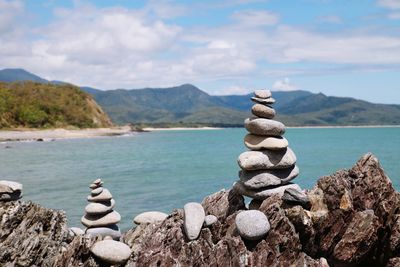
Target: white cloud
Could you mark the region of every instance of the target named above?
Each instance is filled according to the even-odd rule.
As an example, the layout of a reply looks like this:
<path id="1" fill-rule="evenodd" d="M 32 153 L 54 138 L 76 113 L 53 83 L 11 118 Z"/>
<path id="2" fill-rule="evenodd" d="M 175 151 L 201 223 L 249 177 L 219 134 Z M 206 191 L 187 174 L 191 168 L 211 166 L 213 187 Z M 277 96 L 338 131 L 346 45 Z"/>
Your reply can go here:
<path id="1" fill-rule="evenodd" d="M 233 19 L 237 21 L 239 25 L 244 26 L 268 26 L 277 24 L 279 20 L 279 16 L 277 14 L 264 10 L 248 10 L 244 11 L 241 11 L 235 12 L 232 16 Z"/>
<path id="2" fill-rule="evenodd" d="M 400 12 L 395 12 L 388 14 L 388 18 L 394 20 L 400 20 Z"/>
<path id="3" fill-rule="evenodd" d="M 298 89 L 298 87 L 294 84 L 291 83 L 289 78 L 285 77 L 287 78 L 281 79 L 283 80 L 278 80 L 273 83 L 272 88 L 273 90 L 284 91 L 290 91 Z"/>
<path id="4" fill-rule="evenodd" d="M 13 24 L 16 23 L 22 14 L 24 10 L 23 3 L 20 1 L 12 1 L 0 0 L 0 34 L 4 34 L 9 31 L 13 29 Z"/>
<path id="5" fill-rule="evenodd" d="M 340 17 L 336 15 L 328 15 L 324 16 L 321 16 L 317 17 L 317 22 L 324 23 L 337 24 L 341 24 L 343 22 L 341 18 L 342 17 Z"/>
<path id="6" fill-rule="evenodd" d="M 255 90 L 248 87 L 236 85 L 231 85 L 233 86 L 223 87 L 223 88 L 216 91 L 215 90 L 213 94 L 218 95 L 242 95 L 251 93 L 251 92 Z"/>
<path id="7" fill-rule="evenodd" d="M 391 9 L 400 9 L 400 0 L 378 0 L 377 2 L 379 6 L 385 7 Z"/>

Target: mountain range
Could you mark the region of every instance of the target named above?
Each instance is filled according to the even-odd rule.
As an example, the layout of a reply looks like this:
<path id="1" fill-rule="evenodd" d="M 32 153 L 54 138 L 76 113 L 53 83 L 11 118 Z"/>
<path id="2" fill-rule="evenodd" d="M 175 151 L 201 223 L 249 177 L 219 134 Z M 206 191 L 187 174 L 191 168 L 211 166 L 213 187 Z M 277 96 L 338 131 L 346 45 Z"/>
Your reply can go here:
<path id="1" fill-rule="evenodd" d="M 238 95 L 216 96 L 210 95 L 191 84 L 186 84 L 168 88 L 120 89 L 106 91 L 88 87 L 81 87 L 82 90 L 92 95 L 95 100 L 110 117 L 114 123 L 121 124 L 129 123 L 158 126 L 177 126 L 181 125 L 192 126 L 243 126 L 243 120 L 250 115 L 250 110 L 253 103 L 249 99 L 251 95 Z M 276 100 L 274 107 L 277 111 L 278 115 L 277 119 L 289 126 L 322 126 L 365 125 L 400 125 L 400 105 L 376 104 L 352 98 L 327 96 L 321 93 L 317 94 L 306 91 L 298 90 L 296 91 L 279 91 L 273 92 L 273 96 Z M 21 69 L 6 69 L 0 71 L 0 81 L 12 81 L 31 80 L 40 82 L 57 83 L 63 82 L 48 81 L 38 76 Z"/>

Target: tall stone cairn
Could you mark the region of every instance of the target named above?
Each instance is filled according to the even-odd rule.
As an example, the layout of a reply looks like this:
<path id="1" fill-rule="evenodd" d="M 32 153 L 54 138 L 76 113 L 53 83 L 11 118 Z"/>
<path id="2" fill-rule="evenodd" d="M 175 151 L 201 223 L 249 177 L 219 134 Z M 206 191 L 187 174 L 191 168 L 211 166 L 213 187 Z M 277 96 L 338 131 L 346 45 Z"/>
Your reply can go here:
<path id="1" fill-rule="evenodd" d="M 238 159 L 238 163 L 241 169 L 239 172 L 239 181 L 235 183 L 234 188 L 239 194 L 258 200 L 263 200 L 275 194 L 279 195 L 286 200 L 294 202 L 307 203 L 308 199 L 299 186 L 291 181 L 299 175 L 299 169 L 296 164 L 296 156 L 292 150 L 288 147 L 288 142 L 283 136 L 285 132 L 285 125 L 273 119 L 276 113 L 272 106 L 275 103 L 270 90 L 255 90 L 255 96 L 250 99 L 255 103 L 252 107 L 252 113 L 254 117 L 245 119 L 245 127 L 249 133 L 245 136 L 244 141 L 245 146 L 250 150 L 241 154 Z"/>
<path id="2" fill-rule="evenodd" d="M 118 239 L 121 237 L 121 233 L 117 224 L 120 222 L 121 218 L 120 214 L 112 209 L 115 207 L 115 201 L 112 196 L 108 189 L 102 187 L 103 183 L 101 179 L 97 179 L 90 184 L 91 194 L 87 198 L 88 202 L 90 202 L 85 208 L 85 215 L 81 219 L 82 224 L 87 227 L 85 232 L 86 234 L 95 236 L 99 235 L 103 237 L 110 236 L 114 239 Z"/>

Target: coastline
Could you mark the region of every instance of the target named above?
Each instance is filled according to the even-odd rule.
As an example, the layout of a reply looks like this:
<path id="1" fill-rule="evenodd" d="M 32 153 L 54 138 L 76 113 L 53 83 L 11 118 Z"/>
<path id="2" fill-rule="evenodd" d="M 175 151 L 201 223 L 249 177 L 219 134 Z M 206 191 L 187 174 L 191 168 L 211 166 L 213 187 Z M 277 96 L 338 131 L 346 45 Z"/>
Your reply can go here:
<path id="1" fill-rule="evenodd" d="M 88 138 L 106 136 L 119 136 L 129 134 L 133 132 L 130 126 L 120 126 L 122 127 L 102 128 L 94 128 L 71 130 L 59 128 L 60 129 L 54 129 L 36 130 L 32 129 L 26 130 L 12 130 L 0 131 L 0 142 L 28 141 L 50 141 L 58 139 Z"/>
<path id="2" fill-rule="evenodd" d="M 151 127 L 147 127 L 142 129 L 144 130 L 142 131 L 150 131 L 148 132 L 155 131 L 173 131 L 190 130 L 218 130 L 223 129 L 225 128 L 217 127 L 179 127 L 163 128 Z"/>

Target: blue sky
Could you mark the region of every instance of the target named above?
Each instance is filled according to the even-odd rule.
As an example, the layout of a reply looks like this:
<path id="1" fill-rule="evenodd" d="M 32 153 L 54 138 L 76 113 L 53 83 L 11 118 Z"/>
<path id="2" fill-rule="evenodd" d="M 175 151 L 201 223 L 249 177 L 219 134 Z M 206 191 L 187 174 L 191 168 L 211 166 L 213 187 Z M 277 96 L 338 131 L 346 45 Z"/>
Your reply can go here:
<path id="1" fill-rule="evenodd" d="M 302 89 L 337 96 L 348 96 L 381 103 L 400 103 L 400 0 L 289 0 L 173 1 L 164 0 L 152 1 L 105 1 L 14 1 L 0 0 L 0 68 L 23 68 L 48 79 L 61 80 L 102 89 L 155 87 L 167 87 L 190 82 L 210 94 L 245 94 L 255 89 L 290 90 Z"/>

